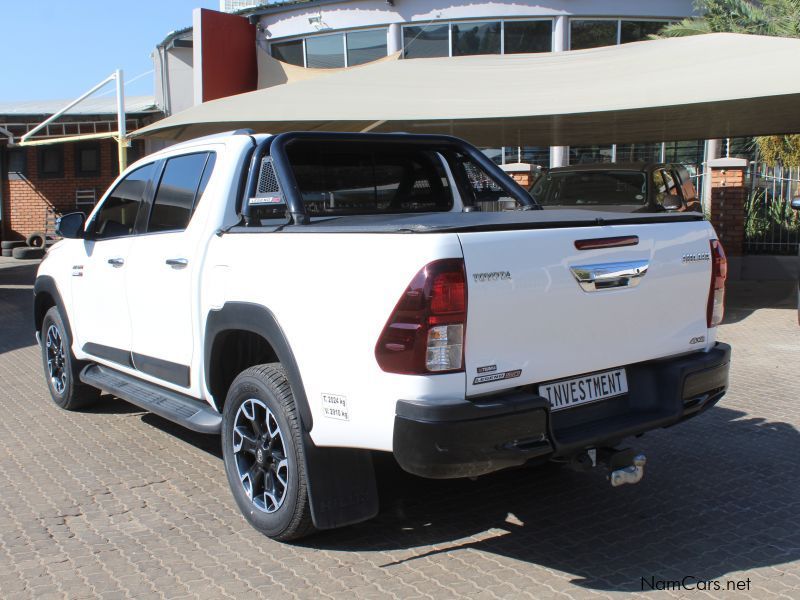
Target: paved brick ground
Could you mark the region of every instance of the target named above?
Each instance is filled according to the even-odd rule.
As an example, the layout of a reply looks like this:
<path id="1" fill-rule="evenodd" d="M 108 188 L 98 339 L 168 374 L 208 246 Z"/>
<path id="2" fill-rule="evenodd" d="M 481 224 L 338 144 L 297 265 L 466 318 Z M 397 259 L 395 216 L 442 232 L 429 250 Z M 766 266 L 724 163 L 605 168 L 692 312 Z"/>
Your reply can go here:
<path id="1" fill-rule="evenodd" d="M 681 597 L 800 598 L 800 490 L 797 371 L 800 360 L 800 332 L 786 285 L 734 285 L 733 301 L 739 299 L 720 335 L 735 346 L 731 391 L 718 408 L 675 429 L 652 432 L 636 443 L 649 456 L 648 472 L 642 484 L 613 490 L 600 472 L 580 474 L 554 468 L 519 470 L 470 481 L 432 482 L 406 476 L 386 460 L 379 465 L 382 511 L 374 521 L 317 536 L 302 545 L 282 545 L 256 534 L 241 518 L 227 488 L 216 438 L 190 433 L 109 396 L 88 412 L 70 413 L 57 409 L 48 398 L 29 324 L 32 267 L 3 261 L 0 272 L 0 598 L 160 598 L 323 597 L 344 598 L 498 598 L 615 597 L 642 590 L 642 577 L 673 581 L 689 575 L 705 580 L 749 582 L 749 592 L 673 591 Z M 753 309 L 766 301 L 780 308 Z"/>

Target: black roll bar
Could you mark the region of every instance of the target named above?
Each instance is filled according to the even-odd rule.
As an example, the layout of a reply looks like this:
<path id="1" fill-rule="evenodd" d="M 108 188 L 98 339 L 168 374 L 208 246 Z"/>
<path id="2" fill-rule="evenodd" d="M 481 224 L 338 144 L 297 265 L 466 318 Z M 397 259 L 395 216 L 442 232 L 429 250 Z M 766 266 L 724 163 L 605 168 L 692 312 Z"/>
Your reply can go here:
<path id="1" fill-rule="evenodd" d="M 302 195 L 289 160 L 287 150 L 292 144 L 302 141 L 312 141 L 320 144 L 340 142 L 357 142 L 365 145 L 416 146 L 439 152 L 446 156 L 456 152 L 464 155 L 483 169 L 509 196 L 528 209 L 541 209 L 524 188 L 511 178 L 482 152 L 470 144 L 458 138 L 444 135 L 394 133 L 346 133 L 324 132 L 287 132 L 266 139 L 259 143 L 254 151 L 248 176 L 242 213 L 246 224 L 249 219 L 249 206 L 248 199 L 254 196 L 262 158 L 269 153 L 293 224 L 308 224 L 310 220 L 302 200 Z"/>

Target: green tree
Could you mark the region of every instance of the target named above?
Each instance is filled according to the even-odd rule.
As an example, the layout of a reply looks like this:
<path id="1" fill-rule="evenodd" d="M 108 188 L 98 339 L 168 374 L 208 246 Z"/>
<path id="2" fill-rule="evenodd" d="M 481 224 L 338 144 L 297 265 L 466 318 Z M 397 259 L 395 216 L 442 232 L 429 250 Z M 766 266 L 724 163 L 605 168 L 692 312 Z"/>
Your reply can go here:
<path id="1" fill-rule="evenodd" d="M 655 37 L 679 37 L 709 33 L 724 32 L 800 38 L 800 0 L 762 0 L 757 2 L 748 0 L 699 0 L 694 4 L 701 16 L 688 18 L 668 25 Z M 780 163 L 787 166 L 800 166 L 800 133 L 791 135 L 763 136 L 755 138 L 762 159 L 771 164 Z"/>

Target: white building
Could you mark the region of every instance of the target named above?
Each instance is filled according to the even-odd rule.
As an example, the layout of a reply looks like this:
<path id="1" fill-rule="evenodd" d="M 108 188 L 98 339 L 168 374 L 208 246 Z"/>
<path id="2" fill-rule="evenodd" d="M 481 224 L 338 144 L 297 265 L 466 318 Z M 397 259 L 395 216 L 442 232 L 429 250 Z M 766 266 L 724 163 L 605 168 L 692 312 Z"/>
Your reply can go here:
<path id="1" fill-rule="evenodd" d="M 279 60 L 304 67 L 327 68 L 356 66 L 398 52 L 405 61 L 429 57 L 500 53 L 558 52 L 639 41 L 658 31 L 666 23 L 694 14 L 692 0 L 503 0 L 308 0 L 263 5 L 242 13 L 255 27 L 256 45 Z M 647 140 L 640 144 L 551 147 L 541 146 L 531 139 L 527 146 L 485 150 L 497 162 L 527 162 L 553 166 L 581 162 L 637 160 L 665 160 L 699 164 L 703 161 L 705 142 L 700 140 L 664 144 Z M 156 64 L 156 96 L 167 113 L 175 112 L 196 102 L 198 94 L 185 83 L 193 66 L 189 54 L 197 61 L 201 50 L 196 43 L 191 53 L 186 50 L 193 32 L 188 30 L 167 38 L 154 56 Z M 234 0 L 222 0 L 223 9 L 233 9 Z M 658 77 L 658 64 L 653 69 L 642 77 Z M 475 86 L 481 86 L 480 73 L 475 73 Z M 663 81 L 665 87 L 679 82 Z"/>

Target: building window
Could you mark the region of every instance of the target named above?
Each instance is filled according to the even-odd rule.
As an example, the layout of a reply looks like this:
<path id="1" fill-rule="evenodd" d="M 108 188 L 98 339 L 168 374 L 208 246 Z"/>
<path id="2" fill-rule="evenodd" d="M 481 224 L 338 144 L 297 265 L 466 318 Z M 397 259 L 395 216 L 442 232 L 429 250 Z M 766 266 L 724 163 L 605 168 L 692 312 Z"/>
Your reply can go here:
<path id="1" fill-rule="evenodd" d="M 58 178 L 63 177 L 64 171 L 64 159 L 63 146 L 59 144 L 50 146 L 40 146 L 38 154 L 38 175 L 42 178 Z"/>
<path id="2" fill-rule="evenodd" d="M 452 24 L 452 56 L 492 54 L 501 54 L 501 22 L 470 22 L 464 23 Z"/>
<path id="3" fill-rule="evenodd" d="M 570 20 L 570 49 L 575 50 L 614 45 L 618 43 L 618 20 L 580 20 Z"/>
<path id="4" fill-rule="evenodd" d="M 350 32 L 346 34 L 347 54 L 347 66 L 352 66 L 367 63 L 387 56 L 387 32 L 384 28 L 379 30 L 371 30 Z"/>
<path id="5" fill-rule="evenodd" d="M 345 58 L 343 38 L 343 34 L 333 34 L 306 38 L 305 42 L 306 46 L 306 66 L 310 68 L 336 68 L 345 66 Z"/>
<path id="6" fill-rule="evenodd" d="M 613 161 L 613 157 L 614 149 L 612 144 L 606 145 L 595 145 L 573 146 L 569 146 L 569 164 L 609 163 Z"/>
<path id="7" fill-rule="evenodd" d="M 668 22 L 666 21 L 623 21 L 621 22 L 620 39 L 621 44 L 645 40 L 649 39 L 649 36 L 657 34 Z"/>
<path id="8" fill-rule="evenodd" d="M 291 41 L 271 44 L 271 53 L 272 57 L 283 62 L 298 66 L 304 66 L 304 53 L 302 40 Z"/>
<path id="9" fill-rule="evenodd" d="M 27 149 L 23 148 L 13 148 L 7 150 L 7 165 L 8 179 L 11 180 L 25 179 L 27 176 Z"/>
<path id="10" fill-rule="evenodd" d="M 504 148 L 504 158 L 505 164 L 518 163 L 527 163 L 545 167 L 549 167 L 550 163 L 550 146 L 511 146 Z"/>
<path id="11" fill-rule="evenodd" d="M 504 54 L 529 53 L 548 52 L 552 51 L 552 20 L 543 21 L 505 21 L 504 26 Z"/>
<path id="12" fill-rule="evenodd" d="M 615 154 L 615 162 L 660 162 L 661 158 L 662 144 L 658 142 L 650 143 L 617 144 Z"/>
<path id="13" fill-rule="evenodd" d="M 77 177 L 88 177 L 100 175 L 100 147 L 99 143 L 86 143 L 84 144 L 79 144 L 75 146 L 75 169 Z"/>
<path id="14" fill-rule="evenodd" d="M 425 26 L 409 26 L 403 28 L 404 58 L 418 58 L 441 57 L 449 56 L 449 24 Z"/>

